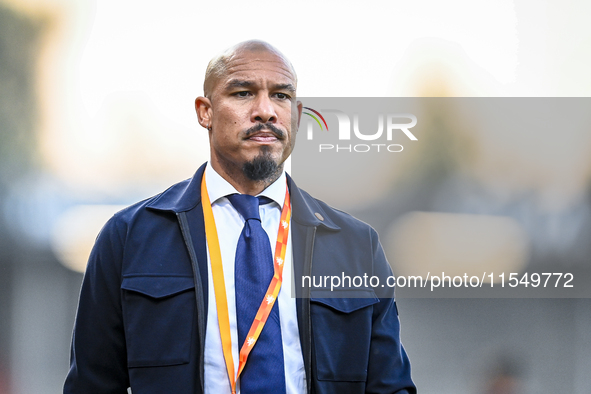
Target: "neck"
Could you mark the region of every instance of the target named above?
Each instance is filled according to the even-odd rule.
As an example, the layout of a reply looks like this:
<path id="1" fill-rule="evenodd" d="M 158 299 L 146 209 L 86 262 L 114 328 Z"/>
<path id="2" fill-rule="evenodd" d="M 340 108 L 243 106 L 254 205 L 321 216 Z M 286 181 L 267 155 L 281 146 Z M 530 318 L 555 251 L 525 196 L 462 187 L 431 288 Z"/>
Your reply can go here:
<path id="1" fill-rule="evenodd" d="M 280 177 L 283 170 L 283 164 L 279 165 L 277 171 L 268 178 L 261 180 L 253 180 L 247 177 L 241 169 L 237 169 L 233 167 L 229 167 L 221 165 L 216 160 L 211 160 L 210 164 L 214 170 L 240 193 L 255 196 L 259 194 Z"/>

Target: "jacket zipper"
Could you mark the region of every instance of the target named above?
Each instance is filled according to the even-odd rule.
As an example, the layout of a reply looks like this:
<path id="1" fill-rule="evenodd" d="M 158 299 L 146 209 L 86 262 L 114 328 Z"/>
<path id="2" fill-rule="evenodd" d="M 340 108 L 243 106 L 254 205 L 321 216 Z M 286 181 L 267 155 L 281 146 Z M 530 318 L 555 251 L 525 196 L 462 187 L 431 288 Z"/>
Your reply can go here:
<path id="1" fill-rule="evenodd" d="M 304 295 L 303 302 L 303 307 L 302 305 L 304 322 L 306 322 L 306 334 L 305 332 L 307 349 L 304 349 L 304 357 L 307 389 L 307 393 L 311 393 L 312 379 L 311 369 L 312 347 L 311 317 L 310 312 L 310 298 L 311 296 L 310 289 L 309 287 Z M 307 260 L 304 264 L 304 268 L 308 268 L 308 272 L 304 272 L 304 275 L 310 276 L 312 271 L 313 251 L 315 238 L 315 234 L 317 229 L 316 227 L 308 228 L 306 243 L 306 249 L 310 251 L 307 256 Z"/>
<path id="2" fill-rule="evenodd" d="M 193 275 L 194 279 L 197 310 L 197 321 L 200 350 L 198 366 L 202 394 L 204 391 L 204 356 L 205 334 L 205 319 L 204 312 L 205 310 L 203 292 L 201 277 L 197 258 L 191 236 L 187 218 L 185 212 L 176 213 L 180 226 L 184 241 L 188 251 L 192 265 Z"/>

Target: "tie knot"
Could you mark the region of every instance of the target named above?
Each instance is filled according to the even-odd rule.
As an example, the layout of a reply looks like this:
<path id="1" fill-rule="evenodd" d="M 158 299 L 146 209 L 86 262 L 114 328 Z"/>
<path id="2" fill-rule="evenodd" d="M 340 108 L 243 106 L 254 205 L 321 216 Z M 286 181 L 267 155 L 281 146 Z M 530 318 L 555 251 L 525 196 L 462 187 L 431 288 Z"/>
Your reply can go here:
<path id="1" fill-rule="evenodd" d="M 255 219 L 260 221 L 259 208 L 259 204 L 266 204 L 270 199 L 263 197 L 258 198 L 250 195 L 244 194 L 233 194 L 227 196 L 228 199 L 234 207 L 243 217 L 245 221 L 251 219 Z"/>

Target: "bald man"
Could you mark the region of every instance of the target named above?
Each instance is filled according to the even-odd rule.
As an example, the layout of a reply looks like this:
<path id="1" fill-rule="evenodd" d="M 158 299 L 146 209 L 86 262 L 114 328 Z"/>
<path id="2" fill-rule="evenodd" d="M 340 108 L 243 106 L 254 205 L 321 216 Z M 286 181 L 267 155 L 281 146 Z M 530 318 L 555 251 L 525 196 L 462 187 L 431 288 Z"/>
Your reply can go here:
<path id="1" fill-rule="evenodd" d="M 294 147 L 302 106 L 296 99 L 297 78 L 293 66 L 277 49 L 262 41 L 244 41 L 209 61 L 204 84 L 204 96 L 194 100 L 199 124 L 209 131 L 210 160 L 199 168 L 193 178 L 172 186 L 161 194 L 131 206 L 115 214 L 101 231 L 91 254 L 82 286 L 72 343 L 71 366 L 63 393 L 189 393 L 417 393 L 411 378 L 408 358 L 400 342 L 398 318 L 393 289 L 354 288 L 333 294 L 306 285 L 303 277 L 323 274 L 332 269 L 353 277 L 370 273 L 384 278 L 392 274 L 374 229 L 347 214 L 334 209 L 299 189 L 282 168 Z"/>

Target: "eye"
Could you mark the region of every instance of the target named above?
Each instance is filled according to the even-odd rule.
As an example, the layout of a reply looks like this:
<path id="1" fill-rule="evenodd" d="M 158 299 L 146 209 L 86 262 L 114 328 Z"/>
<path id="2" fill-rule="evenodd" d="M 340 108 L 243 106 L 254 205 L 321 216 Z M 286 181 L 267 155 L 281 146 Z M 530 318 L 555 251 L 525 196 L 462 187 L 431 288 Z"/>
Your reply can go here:
<path id="1" fill-rule="evenodd" d="M 290 100 L 291 98 L 291 96 L 285 93 L 276 93 L 276 97 L 281 100 Z"/>
<path id="2" fill-rule="evenodd" d="M 233 95 L 237 97 L 247 97 L 251 94 L 250 93 L 249 91 L 240 91 L 233 94 Z"/>

